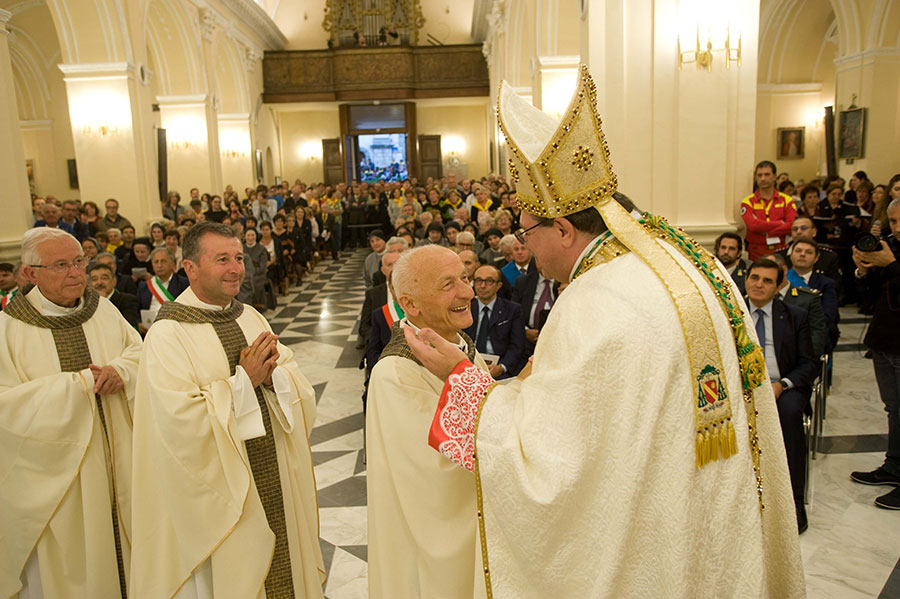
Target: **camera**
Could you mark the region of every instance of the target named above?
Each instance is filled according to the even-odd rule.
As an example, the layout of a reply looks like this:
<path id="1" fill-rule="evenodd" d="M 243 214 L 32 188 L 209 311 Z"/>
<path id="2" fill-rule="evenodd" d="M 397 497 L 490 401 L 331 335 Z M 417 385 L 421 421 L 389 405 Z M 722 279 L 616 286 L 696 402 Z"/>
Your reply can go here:
<path id="1" fill-rule="evenodd" d="M 873 234 L 866 232 L 858 234 L 854 244 L 857 249 L 862 252 L 871 252 L 881 250 L 881 240 Z"/>

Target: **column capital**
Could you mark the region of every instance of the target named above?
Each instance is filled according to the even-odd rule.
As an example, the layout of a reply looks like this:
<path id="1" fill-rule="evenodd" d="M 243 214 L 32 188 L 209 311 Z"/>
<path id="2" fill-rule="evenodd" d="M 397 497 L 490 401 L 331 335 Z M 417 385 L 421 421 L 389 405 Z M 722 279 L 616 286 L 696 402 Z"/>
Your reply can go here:
<path id="1" fill-rule="evenodd" d="M 109 62 L 107 63 L 92 63 L 58 64 L 58 68 L 62 71 L 65 80 L 69 81 L 74 80 L 101 80 L 138 78 L 138 70 L 136 66 L 128 62 Z"/>
<path id="2" fill-rule="evenodd" d="M 2 9 L 0 9 L 0 23 L 6 23 L 12 18 L 13 14 L 12 12 Z"/>

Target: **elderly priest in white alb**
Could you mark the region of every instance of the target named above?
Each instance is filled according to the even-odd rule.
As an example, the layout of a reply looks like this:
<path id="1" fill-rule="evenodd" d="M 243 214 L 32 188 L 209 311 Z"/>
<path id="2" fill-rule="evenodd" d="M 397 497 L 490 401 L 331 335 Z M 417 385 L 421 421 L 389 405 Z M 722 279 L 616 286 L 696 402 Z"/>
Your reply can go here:
<path id="1" fill-rule="evenodd" d="M 434 414 L 435 402 L 444 382 L 418 363 L 408 347 L 401 323 L 431 329 L 460 348 L 487 373 L 487 366 L 476 352 L 474 342 L 460 331 L 472 324 L 470 305 L 473 293 L 461 260 L 455 252 L 438 245 L 426 245 L 401 254 L 391 273 L 391 281 L 406 318 L 393 323 L 392 336 L 373 370 L 369 384 L 367 416 L 368 578 L 370 599 L 466 599 L 472 597 L 476 568 L 475 486 L 472 476 L 429 448 L 427 431 Z"/>
<path id="2" fill-rule="evenodd" d="M 571 281 L 554 306 L 537 342 L 531 375 L 501 387 L 434 331 L 405 331 L 414 355 L 445 382 L 430 433 L 430 444 L 475 475 L 483 573 L 478 594 L 501 598 L 738 597 L 801 597 L 805 595 L 794 508 L 777 411 L 762 352 L 745 323 L 750 316 L 728 276 L 711 255 L 688 236 L 649 213 L 638 213 L 629 199 L 618 193 L 596 107 L 596 88 L 583 66 L 572 102 L 560 124 L 501 85 L 498 114 L 510 151 L 510 173 L 517 183 L 522 229 L 517 232 L 552 279 Z"/>
<path id="3" fill-rule="evenodd" d="M 235 300 L 244 278 L 243 249 L 232 228 L 209 221 L 192 226 L 183 242 L 184 267 L 191 285 L 174 300 L 164 303 L 146 338 L 139 371 L 135 411 L 135 494 L 132 578 L 135 598 L 246 599 L 321 598 L 325 572 L 318 541 L 318 514 L 312 458 L 308 440 L 316 415 L 315 392 L 294 362 L 292 352 L 280 343 L 258 311 Z"/>
<path id="4" fill-rule="evenodd" d="M 22 249 L 23 274 L 33 286 L 14 297 L 0 315 L 0 597 L 37 598 L 126 598 L 129 585 L 131 495 L 132 404 L 141 344 L 139 335 L 122 317 L 114 305 L 87 285 L 86 259 L 76 238 L 59 229 L 37 228 L 24 234 Z"/>

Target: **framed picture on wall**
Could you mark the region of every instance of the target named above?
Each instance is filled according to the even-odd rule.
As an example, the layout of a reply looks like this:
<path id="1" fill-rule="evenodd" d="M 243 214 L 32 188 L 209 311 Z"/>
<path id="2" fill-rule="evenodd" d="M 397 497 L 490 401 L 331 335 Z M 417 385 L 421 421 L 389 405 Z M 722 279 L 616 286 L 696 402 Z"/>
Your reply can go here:
<path id="1" fill-rule="evenodd" d="M 790 159 L 803 159 L 805 150 L 805 127 L 792 127 L 788 128 L 777 128 L 777 150 L 776 155 L 779 160 Z"/>
<path id="2" fill-rule="evenodd" d="M 838 148 L 838 159 L 854 159 L 863 157 L 863 151 L 865 115 L 865 108 L 854 108 L 856 107 L 840 112 Z"/>

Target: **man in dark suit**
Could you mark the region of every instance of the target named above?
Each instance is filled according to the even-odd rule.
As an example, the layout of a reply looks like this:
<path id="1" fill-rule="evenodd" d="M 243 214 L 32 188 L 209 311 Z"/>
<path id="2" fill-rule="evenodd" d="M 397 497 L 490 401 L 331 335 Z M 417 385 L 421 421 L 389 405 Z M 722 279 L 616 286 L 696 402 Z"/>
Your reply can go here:
<path id="1" fill-rule="evenodd" d="M 391 300 L 387 283 L 385 282 L 366 290 L 364 301 L 360 317 L 360 323 L 358 335 L 358 350 L 367 347 L 373 323 L 372 316 L 374 310 L 379 310 Z M 386 280 L 396 262 L 400 258 L 400 253 L 388 251 L 382 257 L 381 266 L 379 271 Z M 390 329 L 390 322 L 387 329 Z"/>
<path id="2" fill-rule="evenodd" d="M 819 246 L 815 263 L 813 267 L 813 272 L 824 275 L 834 281 L 839 295 L 842 278 L 841 270 L 837 254 L 829 248 Z M 818 231 L 812 218 L 805 216 L 798 216 L 792 223 L 792 238 L 794 242 L 801 239 L 814 240 Z M 788 267 L 792 268 L 792 248 L 787 248 L 776 252 L 785 257 Z"/>
<path id="3" fill-rule="evenodd" d="M 155 275 L 149 280 L 139 282 L 137 294 L 141 310 L 154 310 L 159 308 L 162 304 L 175 298 L 189 287 L 188 279 L 176 274 L 176 262 L 174 256 L 165 248 L 157 248 L 151 252 L 150 259 Z M 141 323 L 138 328 L 142 333 L 146 332 L 147 327 Z"/>
<path id="4" fill-rule="evenodd" d="M 833 347 L 837 342 L 839 335 L 838 325 L 840 320 L 837 289 L 835 281 L 823 274 L 816 272 L 815 267 L 820 251 L 818 244 L 812 239 L 801 238 L 793 242 L 791 246 L 792 267 L 788 270 L 787 277 L 793 286 L 798 287 L 806 286 L 819 291 L 822 301 L 822 306 L 828 326 L 831 345 Z"/>
<path id="5" fill-rule="evenodd" d="M 502 284 L 502 274 L 494 265 L 484 265 L 475 270 L 474 289 L 476 297 L 471 300 L 471 310 L 474 323 L 463 331 L 475 340 L 476 348 L 482 355 L 489 354 L 498 356 L 497 362 L 489 365 L 490 374 L 496 379 L 506 378 L 517 375 L 524 365 L 525 337 L 521 306 L 498 296 L 498 292 Z"/>
<path id="6" fill-rule="evenodd" d="M 136 296 L 137 292 L 137 284 L 131 276 L 116 277 L 116 288 L 119 292 Z M 114 272 L 118 270 L 117 260 L 114 254 L 107 252 L 103 252 L 98 255 L 93 262 L 100 264 L 107 264 Z"/>
<path id="7" fill-rule="evenodd" d="M 716 256 L 725 267 L 727 271 L 737 285 L 742 294 L 746 293 L 745 288 L 746 263 L 741 257 L 743 246 L 743 240 L 739 235 L 733 232 L 725 232 L 716 238 L 714 247 Z"/>
<path id="8" fill-rule="evenodd" d="M 88 272 L 91 286 L 102 296 L 108 298 L 131 326 L 138 328 L 139 318 L 139 308 L 137 297 L 131 294 L 122 293 L 116 289 L 116 276 L 115 269 L 104 263 L 94 263 L 89 267 Z"/>
<path id="9" fill-rule="evenodd" d="M 762 258 L 749 265 L 746 279 L 748 304 L 760 344 L 764 351 L 767 368 L 775 397 L 781 423 L 798 520 L 799 533 L 808 527 L 803 500 L 806 461 L 806 439 L 803 428 L 803 413 L 808 410 L 813 382 L 818 374 L 806 314 L 799 308 L 785 304 L 776 294 L 785 274 L 776 262 Z"/>
<path id="10" fill-rule="evenodd" d="M 807 287 L 793 287 L 787 279 L 788 267 L 782 254 L 776 253 L 764 257 L 777 263 L 781 269 L 786 275 L 779 288 L 777 297 L 781 298 L 786 304 L 798 307 L 806 313 L 809 325 L 814 356 L 820 356 L 831 350 L 828 325 L 823 311 L 821 295 L 818 290 Z"/>
<path id="11" fill-rule="evenodd" d="M 527 273 L 517 279 L 510 297 L 511 301 L 522 306 L 526 340 L 525 358 L 533 354 L 537 339 L 549 312 L 557 297 L 557 286 L 554 280 L 545 277 L 536 263 Z"/>

